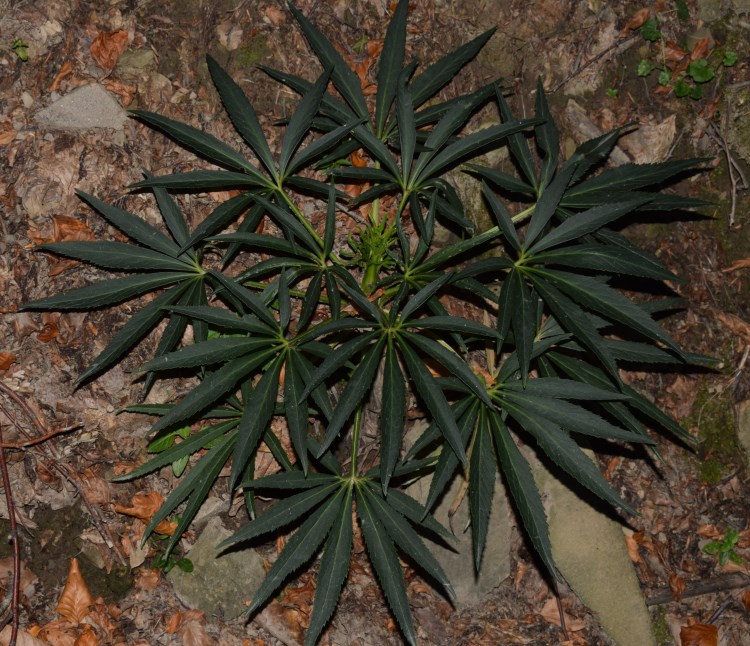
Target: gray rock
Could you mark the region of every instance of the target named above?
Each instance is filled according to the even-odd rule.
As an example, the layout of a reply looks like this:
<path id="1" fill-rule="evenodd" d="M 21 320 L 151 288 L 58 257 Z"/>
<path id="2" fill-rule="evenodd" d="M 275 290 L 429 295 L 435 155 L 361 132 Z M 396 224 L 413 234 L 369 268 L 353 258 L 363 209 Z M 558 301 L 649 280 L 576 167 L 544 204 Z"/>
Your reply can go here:
<path id="1" fill-rule="evenodd" d="M 35 118 L 39 124 L 53 129 L 68 130 L 81 130 L 97 128 L 108 128 L 122 130 L 126 117 L 126 113 L 112 95 L 97 83 L 80 87 L 57 100 L 49 106 L 38 113 Z"/>
<path id="2" fill-rule="evenodd" d="M 656 646 L 650 619 L 634 568 L 628 554 L 621 526 L 589 505 L 545 468 L 529 451 L 525 453 L 532 467 L 535 479 L 545 502 L 554 559 L 565 579 L 582 600 L 596 615 L 603 629 L 618 646 Z"/>
<path id="3" fill-rule="evenodd" d="M 444 570 L 455 589 L 458 608 L 477 605 L 485 594 L 502 583 L 510 574 L 511 517 L 509 503 L 505 488 L 499 476 L 496 480 L 488 530 L 488 536 L 479 577 L 475 576 L 472 546 L 471 529 L 465 529 L 469 521 L 468 496 L 465 497 L 449 522 L 448 513 L 466 480 L 458 474 L 433 512 L 436 519 L 447 528 L 452 527 L 458 540 L 453 545 L 455 552 L 428 540 L 424 541 Z M 407 488 L 406 492 L 421 503 L 427 499 L 432 476 L 428 476 L 419 480 Z M 412 444 L 421 433 L 413 430 L 407 434 L 406 445 Z"/>
<path id="4" fill-rule="evenodd" d="M 209 521 L 187 556 L 193 564 L 193 572 L 187 573 L 175 568 L 168 575 L 178 597 L 187 607 L 202 610 L 208 615 L 220 616 L 226 619 L 238 618 L 247 608 L 245 602 L 251 600 L 259 588 L 265 576 L 262 558 L 251 548 L 233 551 L 218 556 L 217 545 L 233 534 L 223 526 L 221 518 L 214 516 Z"/>

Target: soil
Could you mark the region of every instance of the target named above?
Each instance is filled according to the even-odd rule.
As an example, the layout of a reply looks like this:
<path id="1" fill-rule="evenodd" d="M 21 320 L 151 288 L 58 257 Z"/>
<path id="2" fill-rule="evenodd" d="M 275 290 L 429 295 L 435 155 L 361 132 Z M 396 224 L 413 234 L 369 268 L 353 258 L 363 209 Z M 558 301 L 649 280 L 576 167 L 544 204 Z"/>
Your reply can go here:
<path id="1" fill-rule="evenodd" d="M 154 341 L 149 337 L 117 367 L 77 390 L 72 382 L 137 308 L 133 301 L 108 310 L 79 313 L 17 313 L 21 303 L 92 282 L 104 272 L 31 251 L 36 242 L 64 239 L 117 239 L 118 234 L 74 195 L 80 189 L 158 223 L 158 215 L 146 195 L 127 194 L 126 186 L 141 179 L 142 166 L 157 174 L 203 168 L 205 163 L 156 132 L 129 118 L 122 130 L 50 131 L 36 124 L 33 115 L 59 97 L 86 83 L 101 82 L 124 107 L 147 109 L 195 125 L 234 145 L 241 146 L 208 77 L 204 54 L 211 53 L 247 91 L 274 146 L 280 142 L 276 123 L 290 114 L 298 98 L 255 66 L 266 65 L 312 79 L 319 71 L 285 4 L 276 0 L 125 0 L 121 2 L 0 0 L 0 283 L 4 296 L 0 324 L 0 423 L 4 442 L 19 442 L 41 434 L 34 417 L 47 429 L 73 428 L 33 447 L 6 451 L 25 565 L 31 572 L 21 604 L 21 626 L 54 644 L 71 643 L 84 632 L 95 632 L 95 643 L 150 644 L 291 644 L 307 620 L 315 578 L 305 573 L 266 611 L 264 620 L 226 622 L 184 609 L 161 572 L 149 569 L 159 545 L 139 546 L 143 523 L 113 509 L 142 491 L 168 495 L 176 480 L 170 469 L 132 483 L 113 485 L 111 477 L 143 462 L 149 418 L 115 413 L 140 397 L 141 387 L 129 373 L 154 353 Z M 658 43 L 647 41 L 634 23 L 641 5 L 603 0 L 413 1 L 406 57 L 430 62 L 492 26 L 499 28 L 487 48 L 440 96 L 449 98 L 502 76 L 515 114 L 531 113 L 537 77 L 542 77 L 566 152 L 586 137 L 580 121 L 565 119 L 574 100 L 592 124 L 603 131 L 631 122 L 642 126 L 620 144 L 626 159 L 640 163 L 703 156 L 713 171 L 690 176 L 671 190 L 713 202 L 700 214 L 680 214 L 625 229 L 684 280 L 671 286 L 685 301 L 684 309 L 662 322 L 684 348 L 721 359 L 718 371 L 628 373 L 625 378 L 701 440 L 697 453 L 659 436 L 662 464 L 630 453 L 600 457 L 601 469 L 641 515 L 630 519 L 627 541 L 647 601 L 670 588 L 676 600 L 650 605 L 659 644 L 679 644 L 681 628 L 693 624 L 716 624 L 721 645 L 740 645 L 750 632 L 749 607 L 750 512 L 746 458 L 736 440 L 736 407 L 750 397 L 750 235 L 750 194 L 741 180 L 750 173 L 741 138 L 742 90 L 748 85 L 748 15 L 737 2 L 653 2 L 664 38 Z M 477 607 L 457 612 L 409 570 L 407 580 L 420 637 L 423 644 L 610 644 L 600 625 L 569 589 L 558 590 L 568 621 L 566 637 L 548 584 L 516 527 L 511 575 Z M 354 63 L 367 63 L 366 40 L 383 38 L 391 8 L 387 0 L 298 0 L 297 4 Z M 349 626 L 352 644 L 400 643 L 399 634 L 362 554 L 357 559 L 332 626 Z M 703 98 L 680 97 L 657 81 L 657 72 L 639 77 L 638 66 L 645 59 L 658 66 L 669 51 L 686 50 L 692 35 L 710 33 L 706 54 L 717 76 L 702 86 Z M 89 625 L 59 628 L 56 604 L 66 582 L 69 560 L 77 556 L 96 604 Z M 730 529 L 739 530 L 738 561 L 721 565 L 701 548 Z M 91 52 L 100 35 L 123 33 L 124 48 L 106 65 Z M 178 198 L 198 221 L 225 195 L 197 194 Z M 151 401 L 168 401 L 184 390 L 184 383 L 168 380 L 153 387 Z M 681 596 L 700 583 L 734 581 L 715 593 Z M 468 130 L 495 116 L 489 108 L 474 117 Z M 26 43 L 27 61 L 9 45 L 19 38 Z M 727 50 L 739 55 L 731 67 L 720 64 Z"/>

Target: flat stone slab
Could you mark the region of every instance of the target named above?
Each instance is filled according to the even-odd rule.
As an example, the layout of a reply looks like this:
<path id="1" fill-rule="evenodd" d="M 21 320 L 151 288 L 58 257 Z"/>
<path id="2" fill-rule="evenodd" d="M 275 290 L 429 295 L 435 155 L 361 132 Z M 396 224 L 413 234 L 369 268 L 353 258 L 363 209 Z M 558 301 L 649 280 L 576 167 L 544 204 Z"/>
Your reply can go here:
<path id="1" fill-rule="evenodd" d="M 559 480 L 537 459 L 526 452 L 546 507 L 553 557 L 562 575 L 581 599 L 596 615 L 603 629 L 618 646 L 656 646 L 649 613 L 632 563 L 629 557 L 621 525 L 593 508 Z"/>
<path id="2" fill-rule="evenodd" d="M 38 112 L 35 118 L 38 123 L 51 129 L 68 130 L 82 130 L 98 128 L 107 128 L 121 130 L 127 117 L 126 113 L 114 97 L 99 84 L 90 84 L 76 89 L 57 100 L 49 106 Z"/>
<path id="3" fill-rule="evenodd" d="M 208 616 L 218 616 L 227 619 L 235 619 L 242 615 L 247 608 L 245 602 L 251 600 L 259 588 L 266 574 L 261 557 L 251 548 L 227 552 L 218 557 L 217 545 L 233 534 L 224 527 L 221 517 L 212 516 L 187 556 L 193 564 L 193 572 L 184 572 L 176 567 L 169 572 L 168 576 L 180 601 L 190 608 L 203 610 Z"/>

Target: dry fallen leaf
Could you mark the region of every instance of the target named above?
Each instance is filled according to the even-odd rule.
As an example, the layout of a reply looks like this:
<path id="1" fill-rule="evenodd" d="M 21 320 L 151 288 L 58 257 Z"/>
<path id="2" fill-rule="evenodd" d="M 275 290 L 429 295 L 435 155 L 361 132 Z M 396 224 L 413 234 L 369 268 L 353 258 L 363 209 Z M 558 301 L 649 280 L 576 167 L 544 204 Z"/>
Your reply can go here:
<path id="1" fill-rule="evenodd" d="M 11 128 L 0 131 L 0 145 L 4 145 L 8 144 L 14 140 L 18 132 Z"/>
<path id="2" fill-rule="evenodd" d="M 629 20 L 620 32 L 620 37 L 624 37 L 631 31 L 640 28 L 650 17 L 650 7 L 644 7 L 636 12 L 633 17 Z"/>
<path id="3" fill-rule="evenodd" d="M 74 646 L 99 646 L 99 639 L 96 634 L 91 628 L 87 626 L 81 635 L 74 641 Z"/>
<path id="4" fill-rule="evenodd" d="M 114 69 L 115 65 L 126 48 L 128 43 L 128 33 L 123 30 L 113 32 L 101 32 L 92 43 L 90 48 L 90 52 L 97 66 L 108 72 Z"/>
<path id="5" fill-rule="evenodd" d="M 539 614 L 548 622 L 560 626 L 560 615 L 556 597 L 550 597 L 545 603 Z M 582 630 L 586 625 L 582 620 L 574 618 L 565 611 L 564 616 L 567 630 L 574 632 Z"/>
<path id="6" fill-rule="evenodd" d="M 710 50 L 712 46 L 712 39 L 708 37 L 704 37 L 697 41 L 690 53 L 690 60 L 693 61 L 700 59 L 707 58 L 709 54 Z"/>
<path id="7" fill-rule="evenodd" d="M 682 646 L 717 646 L 718 642 L 718 630 L 716 626 L 708 624 L 695 624 L 691 626 L 685 626 L 681 628 L 680 635 Z"/>
<path id="8" fill-rule="evenodd" d="M 196 610 L 189 610 L 184 613 L 178 629 L 178 633 L 182 640 L 183 646 L 215 646 L 215 641 L 206 633 L 205 626 L 205 616 L 203 612 Z"/>
<path id="9" fill-rule="evenodd" d="M 742 593 L 741 600 L 746 611 L 746 612 L 750 612 L 750 589 L 746 590 Z"/>
<path id="10" fill-rule="evenodd" d="M 677 574 L 672 573 L 669 578 L 669 585 L 671 590 L 672 596 L 673 601 L 679 601 L 684 594 L 686 586 L 685 582 L 683 578 Z"/>
<path id="11" fill-rule="evenodd" d="M 39 634 L 39 638 L 44 640 L 45 644 L 49 644 L 53 646 L 75 646 L 75 642 L 78 636 L 77 631 L 67 619 L 58 619 L 45 625 Z"/>
<path id="12" fill-rule="evenodd" d="M 162 496 L 156 492 L 151 492 L 147 494 L 143 493 L 138 493 L 134 495 L 129 506 L 115 504 L 113 508 L 115 512 L 124 514 L 135 517 L 148 523 L 161 506 L 164 500 Z M 176 529 L 177 523 L 173 521 L 163 520 L 154 529 L 155 533 L 166 535 L 172 535 Z"/>
<path id="13" fill-rule="evenodd" d="M 86 585 L 81 573 L 77 559 L 73 558 L 70 564 L 68 576 L 56 609 L 59 615 L 71 622 L 77 624 L 81 622 L 87 615 L 90 607 L 94 601 Z"/>
<path id="14" fill-rule="evenodd" d="M 72 73 L 73 67 L 71 61 L 65 61 L 60 68 L 48 89 L 50 92 L 54 92 L 58 90 L 61 82 L 65 77 Z"/>
<path id="15" fill-rule="evenodd" d="M 17 359 L 16 355 L 11 353 L 2 351 L 0 354 L 0 370 L 8 370 L 10 367 Z"/>
<path id="16" fill-rule="evenodd" d="M 735 261 L 728 267 L 722 269 L 722 272 L 727 273 L 739 270 L 740 269 L 750 268 L 750 258 L 746 258 Z"/>
<path id="17" fill-rule="evenodd" d="M 265 15 L 268 20 L 274 25 L 278 25 L 285 22 L 285 14 L 281 10 L 274 6 L 270 6 L 265 9 Z"/>
<path id="18" fill-rule="evenodd" d="M 49 646 L 48 642 L 39 639 L 22 630 L 19 630 L 17 635 L 16 646 Z M 0 646 L 8 646 L 11 635 L 11 626 L 7 625 L 0 633 Z"/>
<path id="19" fill-rule="evenodd" d="M 180 611 L 175 611 L 169 619 L 166 626 L 165 631 L 168 634 L 172 634 L 176 633 L 182 620 L 182 615 Z"/>
<path id="20" fill-rule="evenodd" d="M 750 324 L 749 324 L 740 318 L 734 315 L 722 312 L 717 312 L 717 316 L 719 319 L 729 331 L 740 337 L 742 337 L 745 342 L 750 342 Z"/>
<path id="21" fill-rule="evenodd" d="M 638 543 L 635 538 L 631 535 L 625 535 L 624 537 L 629 556 L 633 563 L 638 563 L 641 559 L 639 552 L 639 547 Z"/>

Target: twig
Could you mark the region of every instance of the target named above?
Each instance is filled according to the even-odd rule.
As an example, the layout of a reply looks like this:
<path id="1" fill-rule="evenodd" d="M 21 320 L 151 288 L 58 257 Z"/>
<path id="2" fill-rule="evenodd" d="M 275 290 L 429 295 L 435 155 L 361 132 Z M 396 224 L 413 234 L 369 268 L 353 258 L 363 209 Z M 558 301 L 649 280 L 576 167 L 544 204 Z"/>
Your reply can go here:
<path id="1" fill-rule="evenodd" d="M 124 565 L 129 562 L 114 538 L 106 524 L 104 524 L 96 508 L 87 500 L 81 484 L 62 461 L 62 457 L 54 442 L 54 437 L 47 437 L 44 446 L 35 446 L 41 439 L 32 437 L 28 433 L 0 403 L 0 408 L 18 431 L 29 438 L 29 447 L 38 452 L 48 463 L 49 467 L 55 470 L 73 486 L 87 510 L 93 524 L 106 543 L 114 552 L 120 563 Z M 10 397 L 24 412 L 27 416 L 40 431 L 42 437 L 51 433 L 45 423 L 34 413 L 26 402 L 0 380 L 0 390 Z M 45 453 L 45 449 L 49 449 L 49 453 Z"/>
<path id="2" fill-rule="evenodd" d="M 734 599 L 731 596 L 720 605 L 712 615 L 710 619 L 705 623 L 712 624 L 716 622 L 724 611 L 731 605 L 734 603 Z"/>
<path id="3" fill-rule="evenodd" d="M 15 646 L 17 637 L 19 621 L 20 563 L 20 551 L 15 513 L 15 509 L 5 455 L 5 449 L 1 446 L 2 440 L 2 427 L 0 423 L 0 468 L 7 506 L 10 525 L 10 538 L 13 549 L 13 565 L 11 589 L 10 617 L 6 616 L 1 622 L 0 629 L 4 628 L 10 621 L 11 625 L 11 634 L 8 646 Z"/>
<path id="4" fill-rule="evenodd" d="M 559 614 L 560 626 L 562 630 L 564 639 L 566 642 L 570 640 L 569 634 L 567 629 L 564 611 L 558 584 L 555 581 L 554 586 L 555 595 Z"/>
<path id="5" fill-rule="evenodd" d="M 681 598 L 688 598 L 730 590 L 746 586 L 750 583 L 750 577 L 744 574 L 738 573 L 734 573 L 703 581 L 698 581 L 687 583 Z M 671 589 L 665 589 L 656 593 L 645 601 L 648 606 L 661 605 L 674 601 Z"/>
<path id="6" fill-rule="evenodd" d="M 49 439 L 56 436 L 82 427 L 82 423 L 78 423 L 71 426 L 53 430 L 39 437 L 20 442 L 4 442 L 0 441 L 0 449 L 16 449 L 29 447 L 44 442 Z"/>
<path id="7" fill-rule="evenodd" d="M 742 188 L 748 189 L 748 182 L 742 170 L 730 152 L 728 144 L 722 132 L 718 131 L 714 124 L 710 124 L 706 131 L 710 138 L 714 140 L 722 149 L 726 157 L 731 186 L 731 204 L 729 216 L 729 227 L 733 226 L 735 217 L 738 185 L 738 176 L 742 183 Z"/>
<path id="8" fill-rule="evenodd" d="M 636 41 L 637 37 L 636 35 L 624 39 L 620 39 L 596 55 L 574 71 L 569 74 L 568 77 L 561 81 L 551 89 L 551 93 L 554 93 L 589 67 L 597 62 L 612 51 L 620 48 L 627 49 Z"/>

